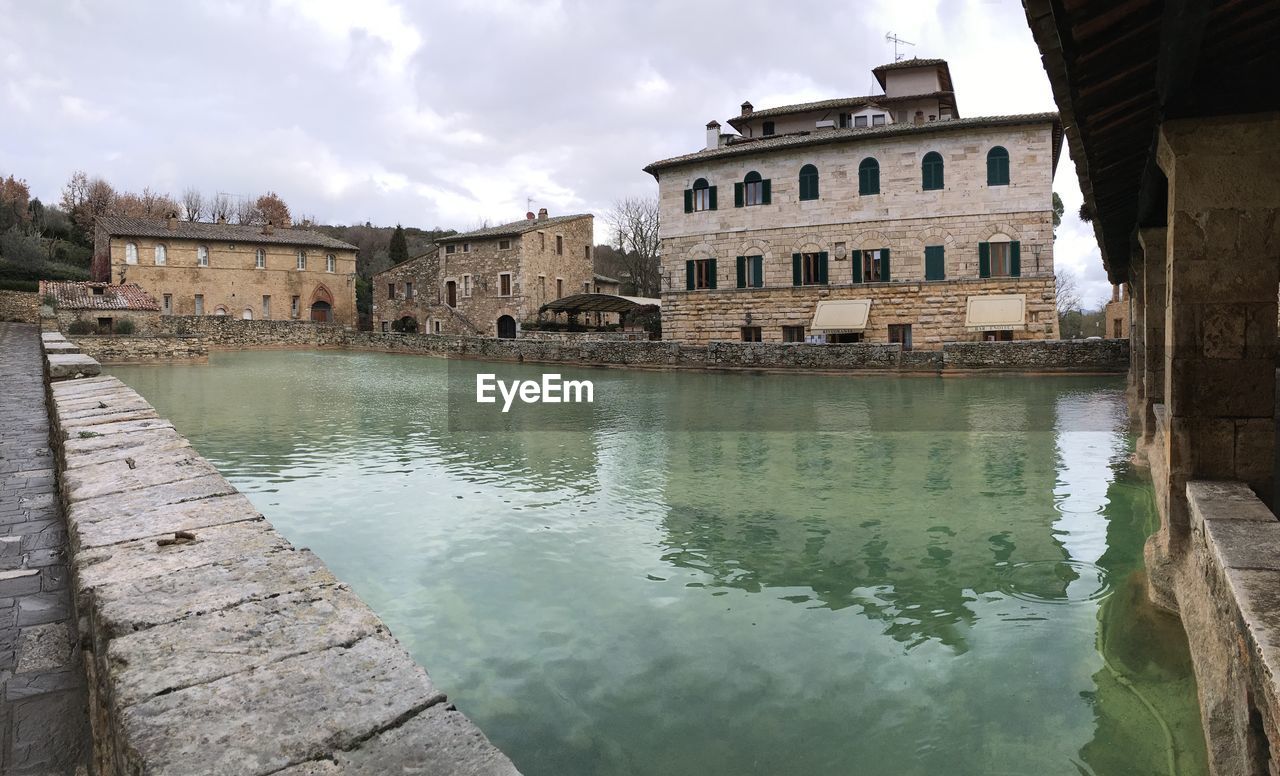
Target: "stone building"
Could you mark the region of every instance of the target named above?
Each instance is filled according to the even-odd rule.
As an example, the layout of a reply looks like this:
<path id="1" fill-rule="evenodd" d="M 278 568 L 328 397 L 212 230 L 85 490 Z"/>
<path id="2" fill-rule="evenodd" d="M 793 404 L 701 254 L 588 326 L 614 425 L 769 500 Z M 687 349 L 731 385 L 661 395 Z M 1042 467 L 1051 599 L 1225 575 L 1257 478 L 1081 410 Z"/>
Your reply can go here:
<path id="1" fill-rule="evenodd" d="M 776 342 L 900 342 L 906 347 L 937 349 L 946 341 L 1044 339 L 1058 337 L 1053 261 L 1052 180 L 1063 139 L 1057 113 L 961 118 L 946 61 L 914 59 L 877 67 L 873 72 L 886 93 L 756 110 L 748 101 L 729 123 L 737 134 L 722 134 L 718 121 L 708 123 L 704 149 L 653 163 L 644 169 L 659 181 L 662 249 L 663 337 L 689 343 L 725 340 Z"/>
<path id="2" fill-rule="evenodd" d="M 160 307 L 156 300 L 135 283 L 113 284 L 96 282 L 40 281 L 40 297 L 51 297 L 60 330 L 67 331 L 76 323 L 91 327 L 94 333 L 103 334 L 127 333 L 126 328 L 139 335 L 154 335 L 158 330 Z"/>
<path id="3" fill-rule="evenodd" d="M 1128 339 L 1130 335 L 1129 326 L 1131 301 L 1126 286 L 1122 284 L 1115 284 L 1113 288 L 1112 299 L 1105 305 L 1103 315 L 1105 332 L 1103 336 L 1107 338 L 1118 339 Z"/>
<path id="4" fill-rule="evenodd" d="M 593 215 L 583 214 L 549 217 L 545 208 L 518 221 L 442 238 L 433 252 L 411 259 L 373 277 L 373 317 L 375 330 L 490 336 L 514 338 L 522 322 L 536 319 L 541 304 L 575 293 L 593 289 Z"/>
<path id="5" fill-rule="evenodd" d="M 265 225 L 240 225 L 183 221 L 173 217 L 163 220 L 103 216 L 96 224 L 93 275 L 96 280 L 137 283 L 158 300 L 163 315 L 224 315 L 250 319 L 307 320 L 355 326 L 357 319 L 355 296 L 356 247 L 308 229 Z"/>

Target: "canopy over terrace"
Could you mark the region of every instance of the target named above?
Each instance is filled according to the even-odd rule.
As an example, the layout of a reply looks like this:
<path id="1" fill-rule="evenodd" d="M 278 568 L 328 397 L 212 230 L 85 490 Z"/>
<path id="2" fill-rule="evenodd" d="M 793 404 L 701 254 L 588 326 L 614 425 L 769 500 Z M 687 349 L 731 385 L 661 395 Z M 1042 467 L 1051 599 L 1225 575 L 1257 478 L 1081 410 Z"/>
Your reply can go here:
<path id="1" fill-rule="evenodd" d="M 546 312 L 564 312 L 574 315 L 581 312 L 600 312 L 626 314 L 647 307 L 661 307 L 661 300 L 656 298 L 633 297 L 600 293 L 582 293 L 564 297 L 542 305 L 539 309 L 539 314 Z"/>

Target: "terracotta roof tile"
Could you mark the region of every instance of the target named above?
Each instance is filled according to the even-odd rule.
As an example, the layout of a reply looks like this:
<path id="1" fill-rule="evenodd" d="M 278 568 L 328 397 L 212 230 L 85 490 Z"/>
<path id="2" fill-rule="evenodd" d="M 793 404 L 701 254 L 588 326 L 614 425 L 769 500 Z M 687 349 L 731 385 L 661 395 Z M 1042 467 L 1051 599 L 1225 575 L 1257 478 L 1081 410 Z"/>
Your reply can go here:
<path id="1" fill-rule="evenodd" d="M 439 244 L 453 243 L 464 240 L 515 236 L 553 225 L 561 224 L 573 220 L 583 218 L 592 218 L 591 214 L 573 214 L 542 219 L 530 219 L 526 218 L 498 226 L 488 227 L 464 233 L 439 238 L 435 241 Z"/>
<path id="2" fill-rule="evenodd" d="M 122 217 L 100 217 L 96 224 L 111 236 L 206 240 L 210 242 L 245 242 L 259 244 L 278 244 L 294 246 L 308 246 L 344 250 L 358 250 L 355 246 L 305 228 L 274 227 L 271 234 L 264 234 L 264 226 L 218 223 L 196 222 L 179 220 L 170 228 L 167 219 L 162 220 Z"/>
<path id="3" fill-rule="evenodd" d="M 53 281 L 41 281 L 40 287 L 41 295 L 50 294 L 54 296 L 57 307 L 65 309 L 113 310 L 159 311 L 160 307 L 154 298 L 135 283 L 113 284 L 94 282 Z"/>

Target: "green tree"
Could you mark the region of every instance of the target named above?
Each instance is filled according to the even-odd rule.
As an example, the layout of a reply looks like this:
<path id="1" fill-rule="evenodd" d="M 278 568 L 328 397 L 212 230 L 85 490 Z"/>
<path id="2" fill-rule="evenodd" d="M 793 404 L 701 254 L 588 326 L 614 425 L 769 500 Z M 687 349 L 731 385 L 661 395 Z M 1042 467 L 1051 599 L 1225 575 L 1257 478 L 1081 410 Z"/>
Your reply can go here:
<path id="1" fill-rule="evenodd" d="M 357 310 L 360 315 L 371 315 L 372 311 L 372 280 L 361 277 L 357 277 L 355 285 Z"/>
<path id="2" fill-rule="evenodd" d="M 389 250 L 389 256 L 392 266 L 397 265 L 409 259 L 408 246 L 404 230 L 398 223 L 390 239 Z"/>
<path id="3" fill-rule="evenodd" d="M 1061 219 L 1064 212 L 1064 206 L 1062 201 L 1057 192 L 1053 192 L 1052 197 L 1053 228 L 1054 232 L 1054 237 L 1056 237 L 1056 231 L 1061 222 Z"/>

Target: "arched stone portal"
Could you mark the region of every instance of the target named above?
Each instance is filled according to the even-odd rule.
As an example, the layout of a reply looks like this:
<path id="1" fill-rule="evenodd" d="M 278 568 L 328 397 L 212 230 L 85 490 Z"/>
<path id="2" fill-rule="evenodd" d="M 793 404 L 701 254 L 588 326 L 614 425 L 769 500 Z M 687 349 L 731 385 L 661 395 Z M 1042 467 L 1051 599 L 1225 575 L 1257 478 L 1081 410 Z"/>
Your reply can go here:
<path id="1" fill-rule="evenodd" d="M 497 333 L 499 338 L 508 339 L 515 339 L 517 330 L 515 319 L 509 315 L 502 315 L 497 320 Z"/>
<path id="2" fill-rule="evenodd" d="M 391 330 L 400 333 L 417 333 L 419 328 L 418 320 L 410 315 L 405 315 L 391 323 Z"/>
<path id="3" fill-rule="evenodd" d="M 317 322 L 333 323 L 333 297 L 324 285 L 319 285 L 313 292 L 310 309 L 310 320 Z"/>
<path id="4" fill-rule="evenodd" d="M 252 320 L 254 316 L 253 315 L 253 311 L 249 308 L 245 308 L 242 312 L 242 319 L 247 320 Z"/>

